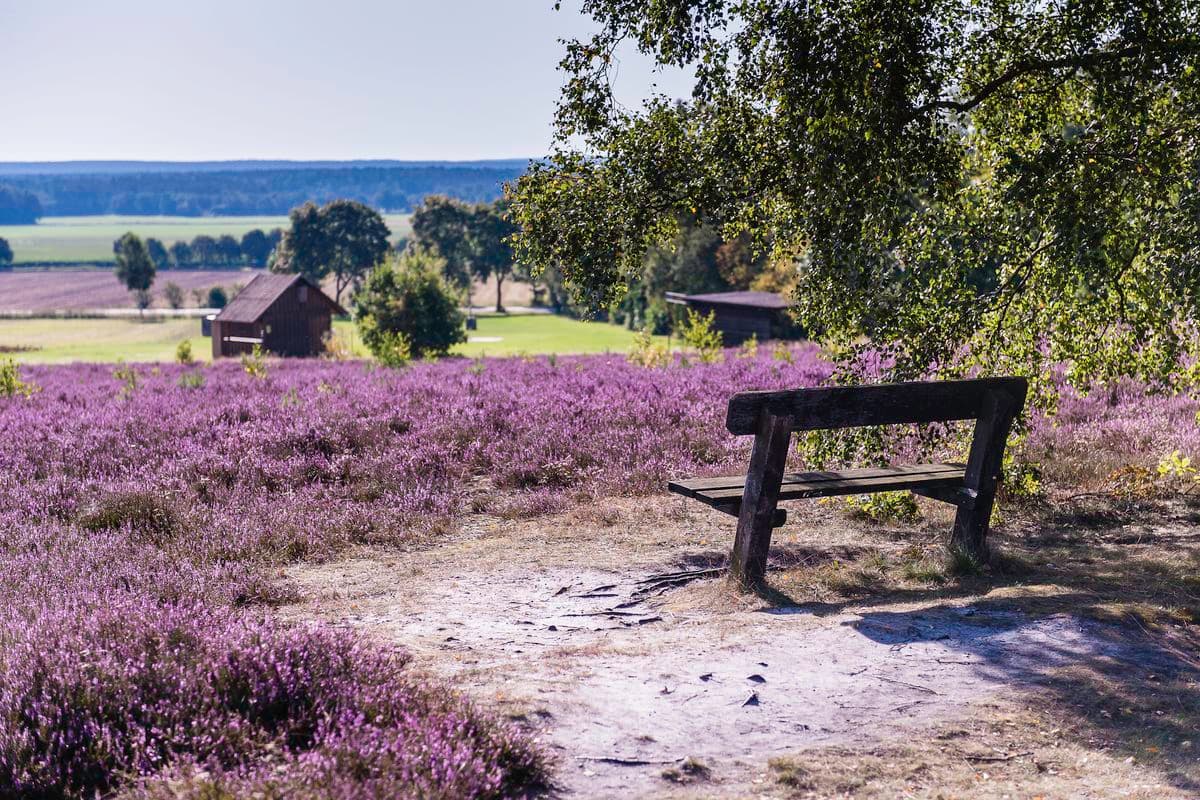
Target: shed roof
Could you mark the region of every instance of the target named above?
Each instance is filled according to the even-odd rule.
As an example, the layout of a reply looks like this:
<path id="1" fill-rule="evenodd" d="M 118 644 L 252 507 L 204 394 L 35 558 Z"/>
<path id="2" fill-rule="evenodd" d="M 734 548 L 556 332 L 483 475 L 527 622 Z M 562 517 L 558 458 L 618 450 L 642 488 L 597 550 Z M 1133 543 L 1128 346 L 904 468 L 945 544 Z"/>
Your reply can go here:
<path id="1" fill-rule="evenodd" d="M 692 301 L 709 304 L 780 310 L 790 307 L 794 303 L 789 299 L 771 292 L 757 291 L 734 291 L 728 292 L 688 295 L 670 292 L 666 293 L 668 302 L 687 303 Z"/>
<path id="2" fill-rule="evenodd" d="M 304 276 L 297 274 L 280 274 L 264 273 L 256 276 L 244 287 L 215 318 L 221 321 L 248 323 L 255 322 L 286 292 L 299 282 L 303 282 L 338 315 L 347 313 L 342 307 L 322 292 L 319 286 Z"/>

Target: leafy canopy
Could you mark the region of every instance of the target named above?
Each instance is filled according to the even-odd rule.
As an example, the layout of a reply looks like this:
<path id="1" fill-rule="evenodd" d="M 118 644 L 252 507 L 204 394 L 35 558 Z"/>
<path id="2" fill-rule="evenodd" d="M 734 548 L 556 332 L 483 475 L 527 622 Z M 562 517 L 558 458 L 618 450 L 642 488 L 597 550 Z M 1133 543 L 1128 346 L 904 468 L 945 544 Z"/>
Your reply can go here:
<path id="1" fill-rule="evenodd" d="M 115 275 L 130 291 L 139 295 L 139 302 L 145 298 L 155 278 L 157 270 L 143 241 L 136 235 L 130 232 L 125 234 L 115 243 Z"/>
<path id="2" fill-rule="evenodd" d="M 340 304 L 342 294 L 349 286 L 360 283 L 369 270 L 382 261 L 389 248 L 388 239 L 390 232 L 379 213 L 359 202 L 348 200 L 334 200 L 319 208 L 310 202 L 292 210 L 290 216 L 291 226 L 284 234 L 276 250 L 272 269 L 277 272 L 298 272 L 316 282 L 331 274 L 335 280 L 335 300 Z"/>
<path id="3" fill-rule="evenodd" d="M 867 3 L 860 0 L 583 0 L 600 31 L 590 39 L 568 42 L 562 66 L 567 76 L 556 118 L 558 145 L 548 160 L 535 165 L 512 189 L 521 259 L 561 270 L 580 298 L 600 307 L 620 297 L 649 247 L 669 241 L 684 214 L 722 221 L 727 240 L 741 235 L 800 266 L 796 295 L 802 322 L 838 346 L 850 378 L 864 376 L 866 347 L 884 351 L 883 372 L 893 377 L 960 373 L 973 367 L 1044 378 L 1053 362 L 1066 362 L 1075 383 L 1127 373 L 1167 384 L 1178 379 L 1180 358 L 1197 352 L 1196 323 L 1200 289 L 1200 5 L 1182 0 L 885 0 Z M 694 94 L 682 103 L 658 95 L 633 110 L 617 104 L 609 82 L 619 48 L 633 45 L 663 66 L 694 69 Z"/>

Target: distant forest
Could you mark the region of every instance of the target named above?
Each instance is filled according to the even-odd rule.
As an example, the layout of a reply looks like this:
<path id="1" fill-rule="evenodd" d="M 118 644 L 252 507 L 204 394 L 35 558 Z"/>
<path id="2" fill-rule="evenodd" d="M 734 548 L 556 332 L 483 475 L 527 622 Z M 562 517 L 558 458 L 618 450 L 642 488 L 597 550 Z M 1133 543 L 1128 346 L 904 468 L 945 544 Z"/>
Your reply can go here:
<path id="1" fill-rule="evenodd" d="M 281 215 L 309 200 L 322 203 L 339 198 L 357 200 L 383 211 L 405 212 L 413 209 L 428 194 L 442 194 L 469 202 L 486 202 L 500 197 L 503 183 L 522 174 L 526 162 L 510 160 L 490 162 L 313 162 L 210 162 L 193 164 L 157 164 L 150 162 L 112 162 L 106 172 L 103 162 L 78 162 L 74 164 L 0 164 L 0 224 L 33 223 L 40 216 L 69 216 L 115 214 L 191 216 L 246 215 Z"/>

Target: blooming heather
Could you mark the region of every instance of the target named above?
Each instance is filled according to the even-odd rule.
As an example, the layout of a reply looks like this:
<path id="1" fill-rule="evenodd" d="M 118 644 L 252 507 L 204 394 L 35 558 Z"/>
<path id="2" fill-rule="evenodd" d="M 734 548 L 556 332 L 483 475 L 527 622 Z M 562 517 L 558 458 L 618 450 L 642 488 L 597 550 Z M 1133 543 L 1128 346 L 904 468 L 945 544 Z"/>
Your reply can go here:
<path id="1" fill-rule="evenodd" d="M 790 360 L 727 357 L 721 363 L 646 369 L 615 356 L 426 362 L 398 372 L 357 363 L 275 361 L 261 378 L 249 375 L 236 362 L 200 367 L 134 365 L 134 380 L 99 365 L 24 368 L 22 377 L 41 388 L 30 396 L 0 397 L 0 660 L 0 796 L 20 798 L 133 798 L 503 797 L 542 779 L 542 758 L 527 739 L 437 686 L 410 679 L 402 657 L 321 627 L 280 626 L 268 620 L 263 605 L 287 599 L 277 577 L 280 565 L 326 556 L 355 543 L 394 543 L 447 530 L 476 506 L 508 515 L 536 515 L 605 495 L 659 493 L 668 477 L 742 470 L 750 443 L 724 433 L 727 397 L 739 390 L 816 385 L 831 371 L 812 348 L 796 348 Z M 1200 457 L 1194 402 L 1146 398 L 1135 386 L 1068 400 L 1057 423 L 1035 422 L 1030 448 L 1050 454 L 1109 446 L 1150 466 L 1172 449 Z"/>

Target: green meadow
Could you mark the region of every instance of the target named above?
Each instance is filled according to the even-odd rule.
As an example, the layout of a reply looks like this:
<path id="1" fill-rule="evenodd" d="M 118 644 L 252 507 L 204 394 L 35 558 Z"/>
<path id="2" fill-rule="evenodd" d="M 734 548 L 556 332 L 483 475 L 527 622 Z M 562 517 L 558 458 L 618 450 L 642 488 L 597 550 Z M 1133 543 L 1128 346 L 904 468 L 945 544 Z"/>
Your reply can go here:
<path id="1" fill-rule="evenodd" d="M 256 228 L 266 231 L 278 227 L 287 227 L 289 219 L 285 216 L 244 217 L 105 216 L 45 217 L 34 225 L 0 226 L 0 237 L 8 241 L 14 252 L 14 263 L 18 265 L 37 262 L 74 263 L 112 259 L 112 242 L 130 230 L 143 238 L 154 237 L 168 245 L 179 240 L 188 241 L 201 234 L 217 237 L 227 234 L 239 238 L 245 233 Z M 395 241 L 410 234 L 409 214 L 388 214 L 385 219 Z"/>
<path id="2" fill-rule="evenodd" d="M 193 353 L 199 359 L 209 359 L 211 351 L 211 341 L 200 335 L 199 319 L 152 321 L 133 319 L 40 319 L 0 319 L 0 358 L 10 357 L 21 363 L 108 362 L 149 362 L 174 360 L 177 345 L 185 339 L 191 341 Z M 596 322 L 586 322 L 550 315 L 480 316 L 477 330 L 469 333 L 473 340 L 454 349 L 454 354 L 466 357 L 551 354 L 576 354 L 610 352 L 625 353 L 633 342 L 633 333 L 620 326 Z M 357 355 L 368 356 L 352 322 L 335 321 L 335 333 Z"/>

